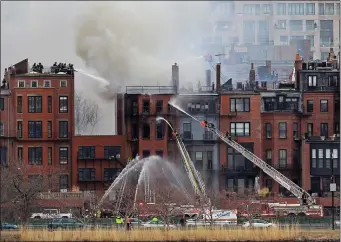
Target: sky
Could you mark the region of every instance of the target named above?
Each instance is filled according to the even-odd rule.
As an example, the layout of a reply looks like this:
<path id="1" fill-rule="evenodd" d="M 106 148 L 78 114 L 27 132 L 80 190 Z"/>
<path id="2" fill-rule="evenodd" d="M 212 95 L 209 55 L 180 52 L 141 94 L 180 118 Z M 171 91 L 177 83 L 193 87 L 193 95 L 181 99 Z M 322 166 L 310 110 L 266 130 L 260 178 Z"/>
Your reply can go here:
<path id="1" fill-rule="evenodd" d="M 73 63 L 75 67 L 95 74 L 104 78 L 110 83 L 110 92 L 115 92 L 117 86 L 138 85 L 171 85 L 171 67 L 176 61 L 179 65 L 180 79 L 180 86 L 188 87 L 188 83 L 205 82 L 205 71 L 202 51 L 200 48 L 201 38 L 210 31 L 211 27 L 209 20 L 208 2 L 131 2 L 127 1 L 109 2 L 91 2 L 55 1 L 51 2 L 33 1 L 9 1 L 1 3 L 1 72 L 5 68 L 28 57 L 31 65 L 35 62 L 40 62 L 47 66 L 52 65 L 55 61 L 60 62 Z M 114 101 L 111 95 L 102 95 L 109 90 L 97 81 L 84 75 L 77 73 L 75 77 L 76 90 L 100 105 L 101 109 L 101 119 L 94 131 L 97 134 L 115 134 L 115 128 Z"/>

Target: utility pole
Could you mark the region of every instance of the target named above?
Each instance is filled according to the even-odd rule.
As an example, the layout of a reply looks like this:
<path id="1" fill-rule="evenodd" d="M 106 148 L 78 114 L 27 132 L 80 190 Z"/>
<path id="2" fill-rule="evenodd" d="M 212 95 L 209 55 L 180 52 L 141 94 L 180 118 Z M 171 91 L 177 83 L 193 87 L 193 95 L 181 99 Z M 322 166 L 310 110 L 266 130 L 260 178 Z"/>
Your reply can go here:
<path id="1" fill-rule="evenodd" d="M 335 230 L 335 211 L 334 198 L 334 194 L 336 190 L 336 186 L 334 174 L 334 162 L 337 162 L 334 159 L 334 151 L 332 150 L 331 158 L 332 158 L 331 179 L 330 190 L 332 193 L 332 230 Z"/>

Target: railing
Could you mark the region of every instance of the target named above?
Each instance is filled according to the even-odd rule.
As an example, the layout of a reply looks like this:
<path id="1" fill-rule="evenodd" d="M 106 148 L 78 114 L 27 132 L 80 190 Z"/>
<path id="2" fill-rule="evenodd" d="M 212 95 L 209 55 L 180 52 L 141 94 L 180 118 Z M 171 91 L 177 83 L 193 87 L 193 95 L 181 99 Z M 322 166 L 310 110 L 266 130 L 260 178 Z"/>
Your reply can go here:
<path id="1" fill-rule="evenodd" d="M 44 67 L 44 65 L 42 68 L 38 66 L 33 67 L 33 65 L 30 69 L 28 74 L 56 74 L 69 75 L 73 75 L 74 73 L 74 69 L 68 66 L 64 67 L 52 66 L 48 66 Z"/>
<path id="2" fill-rule="evenodd" d="M 340 135 L 338 134 L 339 135 L 331 136 L 306 136 L 305 139 L 307 142 L 316 142 L 327 141 L 331 141 L 340 142 Z"/>
<path id="3" fill-rule="evenodd" d="M 60 136 L 59 132 L 47 132 L 37 133 L 23 132 L 19 130 L 17 130 L 15 136 L 17 139 L 24 140 L 38 140 L 36 141 L 45 140 L 66 140 L 72 138 L 72 134 L 71 132 L 67 132 L 65 136 Z"/>
<path id="4" fill-rule="evenodd" d="M 129 94 L 147 94 L 145 95 L 152 94 L 176 94 L 176 87 L 174 86 L 127 86 L 126 89 L 126 93 Z"/>
<path id="5" fill-rule="evenodd" d="M 301 168 L 300 164 L 295 163 L 293 164 L 277 164 L 271 165 L 277 170 L 297 170 L 301 169 Z"/>
<path id="6" fill-rule="evenodd" d="M 213 140 L 213 133 L 209 131 L 205 131 L 205 133 L 203 135 L 203 139 L 206 140 Z"/>

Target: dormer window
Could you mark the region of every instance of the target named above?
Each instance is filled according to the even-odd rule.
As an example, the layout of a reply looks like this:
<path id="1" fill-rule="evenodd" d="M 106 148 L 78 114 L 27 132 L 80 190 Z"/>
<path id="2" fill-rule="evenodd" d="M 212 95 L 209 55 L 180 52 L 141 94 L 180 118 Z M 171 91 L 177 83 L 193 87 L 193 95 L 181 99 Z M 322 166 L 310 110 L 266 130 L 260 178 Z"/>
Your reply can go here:
<path id="1" fill-rule="evenodd" d="M 18 87 L 21 88 L 25 88 L 25 81 L 23 80 L 19 80 L 18 83 Z"/>
<path id="2" fill-rule="evenodd" d="M 31 88 L 37 88 L 38 86 L 38 81 L 34 80 L 32 80 L 31 83 Z"/>
<path id="3" fill-rule="evenodd" d="M 316 87 L 317 85 L 317 77 L 315 76 L 308 76 L 308 86 L 311 87 Z"/>

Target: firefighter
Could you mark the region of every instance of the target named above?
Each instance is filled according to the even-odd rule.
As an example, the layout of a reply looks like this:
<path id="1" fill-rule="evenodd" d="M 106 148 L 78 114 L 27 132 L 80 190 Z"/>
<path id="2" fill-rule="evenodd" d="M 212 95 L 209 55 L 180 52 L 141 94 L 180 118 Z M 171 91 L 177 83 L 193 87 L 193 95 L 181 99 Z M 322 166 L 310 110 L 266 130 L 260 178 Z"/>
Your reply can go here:
<path id="1" fill-rule="evenodd" d="M 180 220 L 180 224 L 182 229 L 184 229 L 186 223 L 185 216 L 184 214 Z"/>
<path id="2" fill-rule="evenodd" d="M 225 137 L 226 135 L 226 139 L 227 137 L 230 141 L 231 139 L 231 137 L 228 131 L 227 130 Z"/>
<path id="3" fill-rule="evenodd" d="M 157 224 L 158 224 L 158 218 L 157 217 L 153 217 L 152 222 L 153 222 Z"/>
<path id="4" fill-rule="evenodd" d="M 116 216 L 115 222 L 118 229 L 119 228 L 122 226 L 123 220 L 120 216 Z"/>

